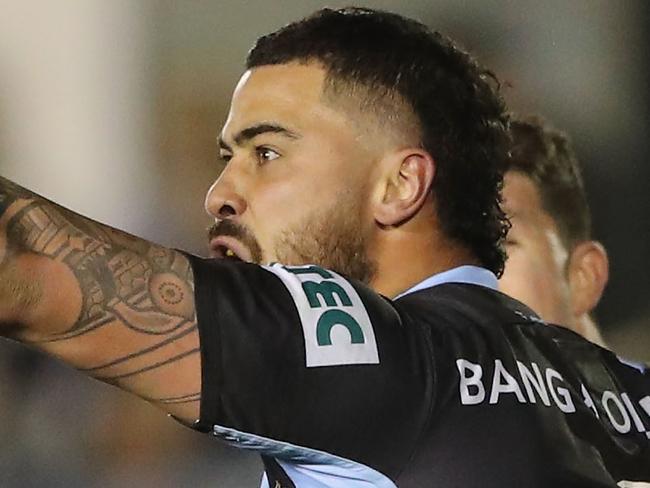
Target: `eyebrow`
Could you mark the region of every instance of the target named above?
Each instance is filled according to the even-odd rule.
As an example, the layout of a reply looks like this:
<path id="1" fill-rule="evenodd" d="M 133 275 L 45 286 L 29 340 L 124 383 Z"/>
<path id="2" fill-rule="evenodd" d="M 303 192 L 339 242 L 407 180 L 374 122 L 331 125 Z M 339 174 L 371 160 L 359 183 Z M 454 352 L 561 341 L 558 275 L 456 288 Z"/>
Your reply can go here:
<path id="1" fill-rule="evenodd" d="M 276 123 L 261 123 L 242 129 L 232 138 L 237 146 L 241 146 L 255 137 L 259 135 L 268 133 L 279 134 L 291 139 L 299 139 L 300 135 Z M 226 143 L 221 135 L 220 135 L 218 139 L 219 148 L 231 151 L 230 145 Z"/>

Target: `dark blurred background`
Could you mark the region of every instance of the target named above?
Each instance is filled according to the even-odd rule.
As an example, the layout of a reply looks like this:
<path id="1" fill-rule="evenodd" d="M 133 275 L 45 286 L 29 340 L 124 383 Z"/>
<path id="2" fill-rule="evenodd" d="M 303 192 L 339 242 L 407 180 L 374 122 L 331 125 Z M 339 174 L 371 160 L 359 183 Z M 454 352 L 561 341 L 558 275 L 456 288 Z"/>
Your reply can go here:
<path id="1" fill-rule="evenodd" d="M 147 238 L 198 253 L 205 252 L 205 229 L 209 222 L 202 209 L 204 193 L 220 171 L 215 141 L 227 111 L 231 92 L 242 71 L 245 54 L 256 38 L 325 5 L 308 0 L 261 1 L 63 0 L 52 2 L 0 0 L 0 173 L 81 213 Z M 650 256 L 650 169 L 648 165 L 650 2 L 639 0 L 506 1 L 406 0 L 359 3 L 412 16 L 453 37 L 500 77 L 511 109 L 521 114 L 540 113 L 571 135 L 584 169 L 597 236 L 610 252 L 611 280 L 597 314 L 605 337 L 616 352 L 650 362 L 650 270 L 645 260 Z M 183 486 L 240 487 L 257 485 L 261 468 L 257 459 L 180 428 L 156 410 L 9 343 L 0 344 L 0 487 L 168 487 Z M 345 6 L 348 2 L 331 1 L 328 6 Z"/>

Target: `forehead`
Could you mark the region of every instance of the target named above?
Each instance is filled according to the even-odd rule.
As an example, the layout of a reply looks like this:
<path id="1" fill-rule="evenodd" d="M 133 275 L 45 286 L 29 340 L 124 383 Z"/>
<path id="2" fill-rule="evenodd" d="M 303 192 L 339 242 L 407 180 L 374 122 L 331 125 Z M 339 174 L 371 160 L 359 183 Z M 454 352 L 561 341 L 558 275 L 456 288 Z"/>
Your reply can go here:
<path id="1" fill-rule="evenodd" d="M 312 122 L 319 117 L 331 118 L 337 115 L 333 109 L 324 105 L 322 95 L 326 72 L 316 63 L 304 64 L 290 63 L 286 64 L 256 67 L 244 73 L 234 92 L 229 116 L 224 129 L 224 134 L 242 127 L 263 122 L 279 122 L 293 129 Z"/>
<path id="2" fill-rule="evenodd" d="M 517 219 L 531 219 L 538 218 L 546 214 L 543 208 L 539 191 L 536 185 L 529 177 L 522 173 L 517 171 L 508 171 L 504 177 L 503 200 L 503 207 L 509 217 Z"/>
<path id="3" fill-rule="evenodd" d="M 551 234 L 560 235 L 557 224 L 544 208 L 538 187 L 531 178 L 518 171 L 508 171 L 504 177 L 503 206 L 505 212 L 511 220 L 513 232 L 520 235 L 524 232 L 532 237 Z"/>

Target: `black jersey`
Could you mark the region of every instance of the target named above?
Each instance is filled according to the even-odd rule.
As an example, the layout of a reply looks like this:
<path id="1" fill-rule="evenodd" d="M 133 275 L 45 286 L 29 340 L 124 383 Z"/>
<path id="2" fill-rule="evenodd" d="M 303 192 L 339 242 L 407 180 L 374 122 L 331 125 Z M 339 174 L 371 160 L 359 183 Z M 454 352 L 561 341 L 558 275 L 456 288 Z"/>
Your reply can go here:
<path id="1" fill-rule="evenodd" d="M 317 266 L 288 267 L 277 265 L 266 267 L 243 263 L 192 258 L 202 356 L 202 397 L 199 430 L 211 433 L 238 447 L 256 450 L 262 455 L 266 470 L 262 484 L 271 488 L 470 487 L 615 487 L 620 480 L 650 481 L 650 380 L 643 372 L 620 362 L 613 354 L 590 343 L 565 328 L 544 325 L 529 308 L 489 287 L 455 281 L 453 272 L 439 285 L 420 289 L 391 301 L 365 287 Z"/>

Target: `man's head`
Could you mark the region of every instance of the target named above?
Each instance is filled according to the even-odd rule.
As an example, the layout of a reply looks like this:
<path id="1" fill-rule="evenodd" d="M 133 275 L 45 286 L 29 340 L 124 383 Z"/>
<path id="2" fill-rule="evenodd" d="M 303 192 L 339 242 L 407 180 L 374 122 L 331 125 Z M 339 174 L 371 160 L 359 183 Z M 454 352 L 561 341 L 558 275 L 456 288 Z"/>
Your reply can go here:
<path id="1" fill-rule="evenodd" d="M 224 219 L 237 225 L 228 231 L 243 242 L 242 257 L 296 264 L 313 262 L 370 282 L 389 254 L 383 250 L 402 246 L 402 257 L 410 251 L 410 243 L 428 239 L 432 256 L 443 241 L 461 250 L 472 259 L 500 274 L 504 262 L 500 243 L 508 226 L 498 204 L 504 157 L 509 144 L 503 103 L 491 84 L 491 75 L 449 41 L 418 23 L 390 13 L 350 8 L 339 10 L 324 9 L 259 40 L 248 56 L 247 69 L 234 92 L 230 114 L 221 134 L 222 155 L 229 162 L 207 197 L 207 209 L 218 221 L 212 235 L 221 235 Z M 248 255 L 251 248 L 260 250 L 257 256 Z M 238 229 L 246 229 L 247 238 Z"/>
<path id="2" fill-rule="evenodd" d="M 502 290 L 527 304 L 549 322 L 565 325 L 585 335 L 589 315 L 600 299 L 608 277 L 607 257 L 603 247 L 591 239 L 591 219 L 578 161 L 566 135 L 549 127 L 539 117 L 512 121 L 511 128 L 513 142 L 509 168 L 506 174 L 504 190 L 504 207 L 513 224 L 506 242 L 508 260 L 500 286 Z"/>

